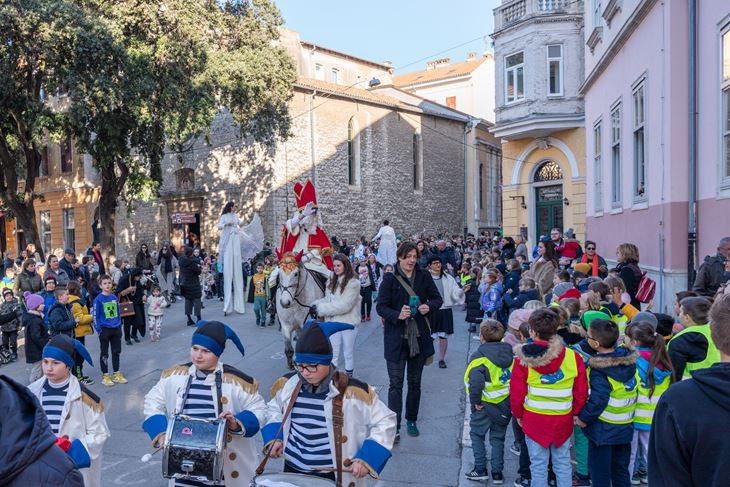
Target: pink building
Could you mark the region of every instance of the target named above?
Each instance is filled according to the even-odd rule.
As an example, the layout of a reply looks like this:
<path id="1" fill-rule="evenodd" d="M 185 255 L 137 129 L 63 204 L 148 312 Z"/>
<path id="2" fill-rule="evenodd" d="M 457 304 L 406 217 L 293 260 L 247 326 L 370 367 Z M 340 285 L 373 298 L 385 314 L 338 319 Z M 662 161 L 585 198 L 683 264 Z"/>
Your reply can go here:
<path id="1" fill-rule="evenodd" d="M 616 246 L 625 241 L 639 245 L 642 267 L 660 286 L 654 310 L 663 311 L 672 307 L 673 293 L 688 288 L 688 268 L 692 272 L 707 254 L 715 254 L 719 238 L 730 235 L 730 1 L 724 0 L 587 0 L 585 8 L 585 80 L 581 90 L 585 99 L 587 191 L 587 238 L 597 242 L 599 253 L 614 260 Z M 694 155 L 696 159 L 697 242 L 694 257 L 690 260 L 689 229 L 690 188 L 692 162 Z M 696 52 L 695 88 L 690 88 L 692 65 L 690 32 L 695 32 Z M 693 97 L 696 101 L 696 143 L 691 144 L 690 104 Z M 696 20 L 691 21 L 692 4 Z"/>

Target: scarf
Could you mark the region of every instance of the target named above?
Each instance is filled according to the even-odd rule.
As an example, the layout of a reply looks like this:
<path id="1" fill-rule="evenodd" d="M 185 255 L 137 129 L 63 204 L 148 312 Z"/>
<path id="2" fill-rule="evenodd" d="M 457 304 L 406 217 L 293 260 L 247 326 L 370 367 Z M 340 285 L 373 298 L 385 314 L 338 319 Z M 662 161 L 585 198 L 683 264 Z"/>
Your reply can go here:
<path id="1" fill-rule="evenodd" d="M 599 276 L 599 272 L 598 265 L 599 261 L 598 254 L 596 253 L 593 258 L 591 263 L 592 267 L 591 274 L 592 276 L 597 277 Z M 588 263 L 588 254 L 584 252 L 581 259 L 581 263 Z"/>

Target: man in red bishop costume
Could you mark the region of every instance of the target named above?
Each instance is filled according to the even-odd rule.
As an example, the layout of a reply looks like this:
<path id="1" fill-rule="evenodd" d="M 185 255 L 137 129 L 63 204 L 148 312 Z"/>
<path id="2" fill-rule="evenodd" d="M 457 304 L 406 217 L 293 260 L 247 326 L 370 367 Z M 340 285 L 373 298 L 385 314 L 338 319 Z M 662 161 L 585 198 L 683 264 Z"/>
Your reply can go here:
<path id="1" fill-rule="evenodd" d="M 294 187 L 297 210 L 293 216 L 286 222 L 282 231 L 281 241 L 277 250 L 279 261 L 285 253 L 290 252 L 301 256 L 301 262 L 309 269 L 319 273 L 327 279 L 332 269 L 332 258 L 333 250 L 329 238 L 322 228 L 322 222 L 319 214 L 315 189 L 312 180 L 308 179 L 302 184 L 297 182 Z"/>

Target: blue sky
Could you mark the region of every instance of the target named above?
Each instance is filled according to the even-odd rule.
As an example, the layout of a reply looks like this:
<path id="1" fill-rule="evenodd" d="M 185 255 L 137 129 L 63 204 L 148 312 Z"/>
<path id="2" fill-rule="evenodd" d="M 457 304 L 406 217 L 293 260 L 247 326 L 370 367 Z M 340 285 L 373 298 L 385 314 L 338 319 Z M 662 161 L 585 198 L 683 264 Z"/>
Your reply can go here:
<path id="1" fill-rule="evenodd" d="M 373 0 L 361 2 L 342 0 L 274 0 L 282 12 L 286 27 L 299 32 L 301 39 L 377 62 L 390 60 L 399 73 L 415 71 L 425 68 L 425 58 L 451 57 L 453 63 L 466 59 L 466 53 L 472 51 L 482 53 L 486 50 L 491 50 L 491 40 L 487 35 L 493 31 L 493 8 L 499 4 L 500 0 Z M 469 43 L 442 54 L 436 54 L 465 42 Z"/>

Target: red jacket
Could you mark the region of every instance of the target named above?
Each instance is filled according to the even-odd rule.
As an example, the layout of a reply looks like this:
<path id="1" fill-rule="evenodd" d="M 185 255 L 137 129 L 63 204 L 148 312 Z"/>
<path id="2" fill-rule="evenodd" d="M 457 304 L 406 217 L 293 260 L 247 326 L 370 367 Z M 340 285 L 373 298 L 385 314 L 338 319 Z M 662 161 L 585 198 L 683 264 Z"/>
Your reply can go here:
<path id="1" fill-rule="evenodd" d="M 575 240 L 565 240 L 563 245 L 556 247 L 555 250 L 560 256 L 561 258 L 564 257 L 572 259 L 576 259 L 580 248 L 580 244 Z"/>
<path id="2" fill-rule="evenodd" d="M 571 414 L 559 415 L 545 415 L 524 410 L 524 401 L 527 394 L 527 382 L 529 367 L 541 374 L 551 374 L 556 372 L 562 364 L 566 351 L 559 337 L 555 336 L 549 342 L 535 341 L 521 346 L 516 349 L 516 355 L 510 383 L 510 404 L 514 418 L 522 419 L 522 427 L 525 434 L 531 439 L 547 449 L 552 444 L 558 447 L 570 438 L 573 432 L 574 418 L 580 412 L 587 400 L 588 394 L 588 382 L 584 363 L 581 357 L 576 354 L 578 374 L 574 381 L 573 388 L 573 406 Z"/>

